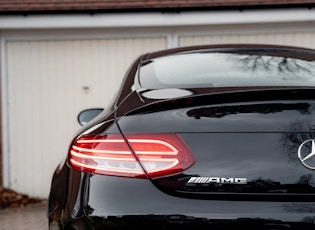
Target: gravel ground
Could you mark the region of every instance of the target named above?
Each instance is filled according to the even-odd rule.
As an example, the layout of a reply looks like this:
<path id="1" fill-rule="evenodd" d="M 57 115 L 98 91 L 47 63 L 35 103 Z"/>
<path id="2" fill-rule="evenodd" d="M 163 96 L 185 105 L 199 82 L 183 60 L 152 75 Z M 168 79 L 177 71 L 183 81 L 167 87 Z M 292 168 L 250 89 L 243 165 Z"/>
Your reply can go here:
<path id="1" fill-rule="evenodd" d="M 46 211 L 47 201 L 44 200 L 33 204 L 29 204 L 23 207 L 13 208 L 6 208 L 0 210 L 0 229 L 3 230 L 29 230 L 27 229 L 34 230 L 48 230 L 48 220 L 46 216 Z"/>

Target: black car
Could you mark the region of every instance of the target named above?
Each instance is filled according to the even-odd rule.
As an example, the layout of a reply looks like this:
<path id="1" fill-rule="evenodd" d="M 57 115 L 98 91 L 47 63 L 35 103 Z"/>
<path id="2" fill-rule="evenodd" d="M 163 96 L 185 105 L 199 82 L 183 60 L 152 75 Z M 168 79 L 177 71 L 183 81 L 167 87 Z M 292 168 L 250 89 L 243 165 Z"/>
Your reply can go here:
<path id="1" fill-rule="evenodd" d="M 64 163 L 59 165 L 53 175 L 48 204 L 49 225 L 51 229 L 271 229 L 315 229 L 315 50 L 295 47 L 255 44 L 228 44 L 176 48 L 141 55 L 130 67 L 113 102 L 103 110 L 89 109 L 79 114 L 79 121 L 83 125 L 72 141 Z"/>

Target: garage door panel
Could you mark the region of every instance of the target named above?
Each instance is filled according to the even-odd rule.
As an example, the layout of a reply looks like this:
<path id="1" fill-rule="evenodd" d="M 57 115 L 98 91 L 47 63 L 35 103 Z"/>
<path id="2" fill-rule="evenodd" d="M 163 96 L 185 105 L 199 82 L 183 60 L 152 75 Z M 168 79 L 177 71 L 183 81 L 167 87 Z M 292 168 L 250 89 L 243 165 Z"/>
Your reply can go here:
<path id="1" fill-rule="evenodd" d="M 190 35 L 180 36 L 179 41 L 180 46 L 200 45 L 205 44 L 221 44 L 228 43 L 226 44 L 237 43 L 256 43 L 267 44 L 290 45 L 303 47 L 310 48 L 315 48 L 315 33 L 260 33 L 258 34 L 241 34 L 219 35 L 211 35 L 195 36 L 197 35 L 192 36 Z"/>
<path id="2" fill-rule="evenodd" d="M 77 114 L 83 109 L 93 107 L 103 107 L 111 100 L 127 70 L 129 66 L 140 54 L 150 51 L 163 49 L 167 46 L 165 37 L 155 38 L 113 39 L 96 40 L 54 41 L 14 41 L 6 43 L 7 61 L 8 105 L 9 163 L 9 181 L 11 189 L 33 196 L 47 198 L 52 174 L 56 166 L 65 155 L 70 141 L 76 131 L 80 128 L 76 120 Z"/>

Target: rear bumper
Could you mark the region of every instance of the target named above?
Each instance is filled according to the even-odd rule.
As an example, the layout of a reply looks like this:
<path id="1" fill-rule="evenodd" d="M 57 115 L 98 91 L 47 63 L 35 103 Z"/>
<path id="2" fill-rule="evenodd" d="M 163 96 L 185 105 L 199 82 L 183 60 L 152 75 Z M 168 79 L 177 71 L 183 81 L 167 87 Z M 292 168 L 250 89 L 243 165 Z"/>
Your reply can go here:
<path id="1" fill-rule="evenodd" d="M 91 217 L 93 218 L 88 217 L 72 220 L 70 229 L 93 229 L 97 230 L 104 229 L 167 229 L 171 230 L 178 229 L 228 229 L 246 229 L 250 230 L 255 229 L 273 230 L 282 229 L 292 229 L 301 230 L 314 229 L 314 224 L 310 223 L 292 222 L 284 222 L 276 220 L 268 220 L 256 218 L 254 219 L 218 219 L 196 218 L 177 215 L 172 215 L 160 216 L 152 215 L 144 216 L 141 215 L 137 216 L 129 216 L 117 217 L 119 216 L 105 218 Z"/>
<path id="2" fill-rule="evenodd" d="M 207 229 L 211 228 L 224 229 L 239 227 L 245 229 L 253 229 L 253 225 L 257 229 L 315 229 L 315 202 L 284 202 L 228 201 L 204 200 L 181 198 L 170 195 L 163 192 L 155 187 L 150 180 L 113 177 L 108 177 L 96 175 L 90 175 L 74 172 L 70 169 L 68 169 L 72 178 L 68 179 L 78 186 L 65 188 L 62 197 L 68 197 L 63 204 L 56 200 L 50 200 L 50 212 L 51 222 L 57 222 L 65 228 L 80 229 L 128 229 L 132 228 L 143 229 L 162 229 L 187 228 L 198 227 L 198 229 Z M 73 191 L 75 187 L 77 191 Z M 69 191 L 68 188 L 73 190 Z"/>

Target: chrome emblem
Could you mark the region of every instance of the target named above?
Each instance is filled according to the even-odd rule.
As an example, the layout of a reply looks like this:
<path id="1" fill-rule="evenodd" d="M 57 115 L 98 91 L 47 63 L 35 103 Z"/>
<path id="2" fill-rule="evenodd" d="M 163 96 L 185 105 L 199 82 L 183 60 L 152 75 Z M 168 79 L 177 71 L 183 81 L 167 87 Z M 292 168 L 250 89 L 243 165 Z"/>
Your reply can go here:
<path id="1" fill-rule="evenodd" d="M 310 139 L 310 140 L 305 141 L 299 146 L 298 151 L 298 155 L 299 159 L 303 165 L 309 169 L 315 170 L 315 141 L 314 139 Z"/>
<path id="2" fill-rule="evenodd" d="M 219 184 L 247 184 L 247 179 L 245 178 L 233 178 L 215 177 L 191 177 L 188 182 L 190 184 L 192 183 L 197 184 L 208 184 L 212 183 Z"/>

